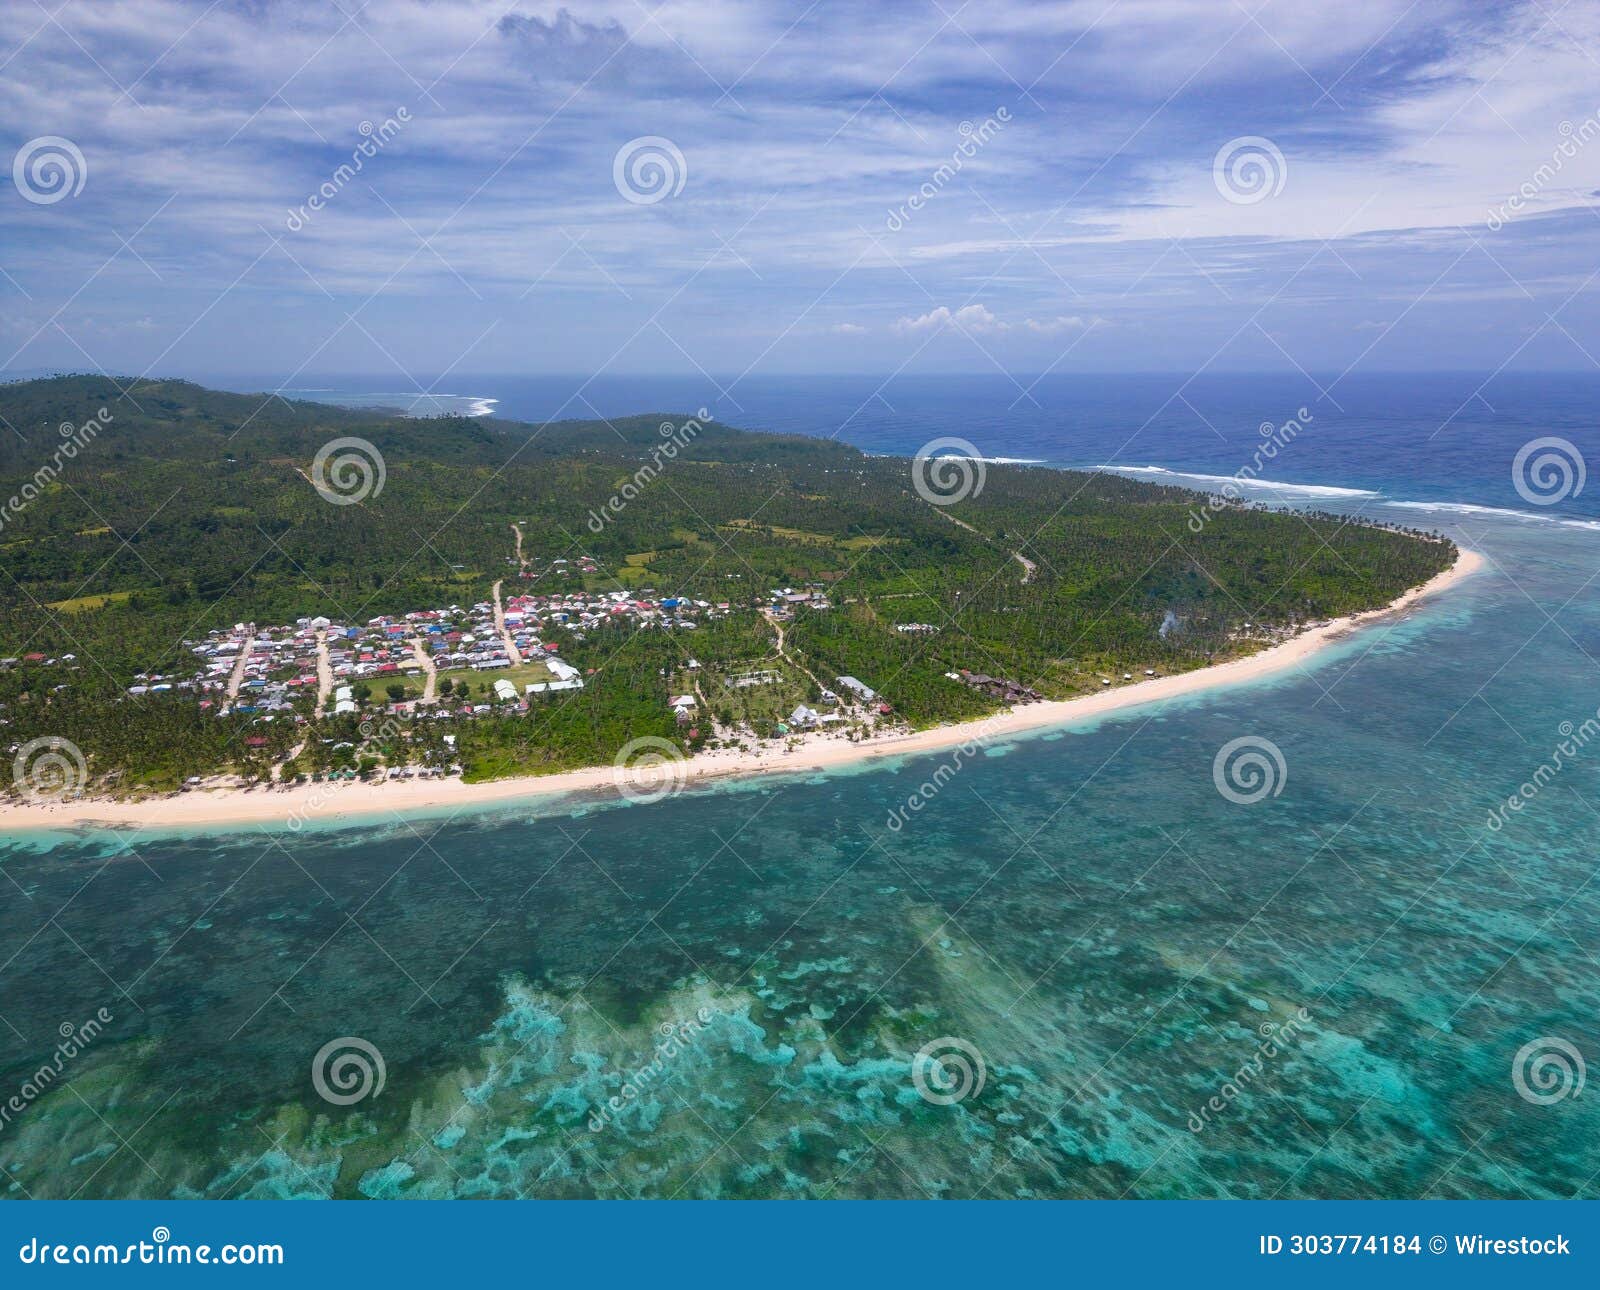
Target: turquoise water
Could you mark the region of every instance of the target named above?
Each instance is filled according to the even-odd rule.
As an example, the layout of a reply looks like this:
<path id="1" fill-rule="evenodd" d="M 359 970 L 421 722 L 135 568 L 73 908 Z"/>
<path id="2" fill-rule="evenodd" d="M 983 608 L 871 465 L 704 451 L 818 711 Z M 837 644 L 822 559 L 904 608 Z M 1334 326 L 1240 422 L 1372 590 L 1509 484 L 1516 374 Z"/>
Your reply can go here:
<path id="1" fill-rule="evenodd" d="M 898 832 L 887 819 L 949 756 L 689 793 L 639 808 L 544 803 L 367 827 L 193 836 L 59 834 L 9 840 L 0 856 L 0 1100 L 54 1058 L 63 1024 L 112 1017 L 0 1130 L 0 1186 L 14 1196 L 1240 1196 L 1593 1196 L 1600 1162 L 1600 1112 L 1594 1092 L 1529 1101 L 1512 1076 L 1520 1048 L 1557 1039 L 1592 1061 L 1600 1051 L 1600 741 L 1573 756 L 1496 830 L 1486 820 L 1600 704 L 1600 531 L 1505 515 L 1390 511 L 1367 500 L 1371 515 L 1441 526 L 1491 558 L 1486 572 L 1400 622 L 1365 631 L 1296 674 L 985 749 L 964 762 Z M 1245 736 L 1272 741 L 1283 757 L 1277 795 L 1230 802 L 1212 780 L 1217 750 Z M 338 1037 L 360 1038 L 382 1056 L 382 1088 L 346 1106 L 319 1093 L 313 1059 Z M 938 1042 L 984 1076 L 981 1089 L 914 1054 Z M 358 1068 L 322 1066 L 335 1099 L 363 1088 Z"/>

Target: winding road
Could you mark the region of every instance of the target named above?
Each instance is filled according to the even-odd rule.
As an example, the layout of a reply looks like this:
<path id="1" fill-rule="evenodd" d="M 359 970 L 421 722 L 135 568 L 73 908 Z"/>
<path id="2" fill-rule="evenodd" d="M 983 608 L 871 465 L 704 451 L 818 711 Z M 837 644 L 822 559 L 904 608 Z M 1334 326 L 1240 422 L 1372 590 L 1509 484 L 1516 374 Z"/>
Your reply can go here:
<path id="1" fill-rule="evenodd" d="M 770 618 L 768 620 L 775 629 L 777 636 L 777 654 L 785 661 L 805 674 L 817 687 L 820 692 L 828 689 L 810 669 L 787 652 L 786 645 L 786 635 L 782 624 Z"/>
<path id="2" fill-rule="evenodd" d="M 1025 556 L 1018 549 L 1010 552 L 1012 558 L 1018 562 L 1023 571 L 1021 585 L 1030 583 L 1037 571 L 1037 564 Z M 952 523 L 992 544 L 994 540 L 972 525 L 950 513 L 942 507 L 934 506 L 934 509 Z"/>

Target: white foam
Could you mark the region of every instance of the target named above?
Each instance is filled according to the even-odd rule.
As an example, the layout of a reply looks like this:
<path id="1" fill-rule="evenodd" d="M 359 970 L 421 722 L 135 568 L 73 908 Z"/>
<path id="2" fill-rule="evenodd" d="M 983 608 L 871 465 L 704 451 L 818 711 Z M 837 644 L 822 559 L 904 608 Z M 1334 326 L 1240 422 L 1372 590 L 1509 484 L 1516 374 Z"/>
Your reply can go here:
<path id="1" fill-rule="evenodd" d="M 1455 502 L 1393 501 L 1386 504 L 1397 509 L 1438 511 L 1456 514 L 1482 514 L 1533 522 L 1543 521 L 1550 517 L 1504 508 L 1476 504 Z"/>
<path id="2" fill-rule="evenodd" d="M 1380 504 L 1388 508 L 1453 515 L 1491 517 L 1528 523 L 1552 523 L 1566 527 L 1600 532 L 1600 519 L 1564 517 L 1558 514 L 1542 514 L 1474 503 L 1443 501 L 1393 501 L 1374 491 L 1339 487 L 1296 484 L 1256 479 L 1250 480 L 1178 470 L 1152 465 L 1118 465 L 1104 464 L 1091 469 L 1130 475 L 1158 475 L 1180 480 L 1200 481 L 1206 483 L 1229 483 L 1239 487 L 1310 497 L 1356 497 L 1381 498 Z"/>
<path id="3" fill-rule="evenodd" d="M 1441 512 L 1460 515 L 1478 515 L 1529 523 L 1554 523 L 1560 526 L 1590 530 L 1600 530 L 1600 520 L 1567 518 L 1556 514 L 1541 514 L 1513 509 L 1458 502 L 1430 502 L 1410 501 L 1406 502 L 1390 502 L 1385 504 L 1397 509 Z"/>
<path id="4" fill-rule="evenodd" d="M 1282 494 L 1291 494 L 1310 497 L 1378 497 L 1378 493 L 1371 490 L 1294 483 L 1261 479 L 1253 479 L 1174 470 L 1159 466 L 1122 466 L 1109 464 L 1096 467 L 1102 471 L 1131 474 L 1158 474 L 1176 478 L 1231 485 L 1240 488 L 1250 488 Z"/>
<path id="5" fill-rule="evenodd" d="M 330 396 L 323 401 L 358 410 L 376 408 L 395 407 L 408 416 L 451 414 L 474 418 L 493 415 L 498 399 L 490 397 L 420 392 L 402 392 L 346 393 L 324 389 L 294 389 L 281 392 L 292 396 L 317 395 Z"/>
<path id="6" fill-rule="evenodd" d="M 481 396 L 426 393 L 413 395 L 409 415 L 432 415 L 428 413 L 420 413 L 418 409 L 432 404 L 436 412 L 474 418 L 492 415 L 497 399 Z"/>

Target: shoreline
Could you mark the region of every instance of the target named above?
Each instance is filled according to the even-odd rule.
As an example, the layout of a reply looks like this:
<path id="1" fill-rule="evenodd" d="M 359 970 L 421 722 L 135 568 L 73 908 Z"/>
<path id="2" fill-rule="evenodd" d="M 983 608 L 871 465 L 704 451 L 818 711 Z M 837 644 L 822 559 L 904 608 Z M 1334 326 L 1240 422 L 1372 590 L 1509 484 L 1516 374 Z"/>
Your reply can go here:
<path id="1" fill-rule="evenodd" d="M 1404 612 L 1418 601 L 1439 594 L 1477 572 L 1485 562 L 1479 554 L 1461 547 L 1454 565 L 1383 607 L 1336 619 L 1246 657 L 1169 676 L 1148 679 L 1065 700 L 1048 700 L 1002 711 L 983 718 L 855 743 L 836 737 L 812 737 L 795 750 L 713 751 L 682 760 L 681 787 L 723 779 L 821 771 L 880 758 L 916 755 L 1069 724 L 1080 719 L 1250 681 L 1292 669 L 1331 644 L 1372 623 Z M 19 832 L 77 829 L 162 829 L 259 824 L 294 829 L 306 823 L 331 823 L 597 791 L 621 799 L 613 766 L 609 765 L 468 784 L 458 779 L 372 783 L 309 784 L 286 789 L 221 787 L 128 802 L 88 799 L 50 804 L 0 802 L 0 829 Z"/>

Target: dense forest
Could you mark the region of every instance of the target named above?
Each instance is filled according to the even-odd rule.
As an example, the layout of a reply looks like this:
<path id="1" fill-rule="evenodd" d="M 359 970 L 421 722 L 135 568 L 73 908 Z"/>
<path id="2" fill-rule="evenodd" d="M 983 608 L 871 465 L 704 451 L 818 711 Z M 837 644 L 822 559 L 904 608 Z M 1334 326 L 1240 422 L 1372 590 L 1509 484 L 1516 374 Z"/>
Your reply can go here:
<path id="1" fill-rule="evenodd" d="M 254 780 L 438 758 L 445 733 L 470 778 L 606 762 L 631 738 L 692 742 L 665 704 L 688 666 L 773 669 L 779 691 L 813 698 L 840 673 L 864 679 L 900 721 L 915 726 L 980 715 L 1001 701 L 947 673 L 985 673 L 1061 698 L 1141 675 L 1194 668 L 1259 648 L 1308 622 L 1379 606 L 1448 566 L 1456 552 L 1445 540 L 1330 516 L 1217 506 L 1196 524 L 1201 496 L 1115 476 L 989 464 L 982 490 L 952 505 L 931 505 L 913 484 L 913 463 L 821 440 L 747 432 L 673 413 L 537 426 L 487 419 L 404 417 L 208 390 L 181 382 L 70 376 L 0 386 L 0 658 L 0 745 L 59 736 L 82 750 L 96 791 L 172 789 L 188 777 L 229 770 Z M 695 599 L 731 609 L 693 632 L 615 625 L 562 645 L 562 655 L 589 677 L 585 688 L 528 711 L 364 733 L 385 695 L 363 696 L 361 714 L 266 722 L 251 714 L 202 712 L 191 693 L 129 694 L 138 678 L 194 670 L 188 643 L 237 622 L 283 625 L 314 614 L 347 623 L 488 598 L 492 583 L 533 569 L 519 589 Z M 320 450 L 338 438 L 364 439 L 382 456 L 383 484 L 352 504 L 330 504 L 312 477 Z M 768 619 L 774 589 L 818 592 L 818 601 Z M 749 724 L 749 710 L 717 700 L 723 719 Z M 513 523 L 523 530 L 525 565 L 513 557 Z"/>

